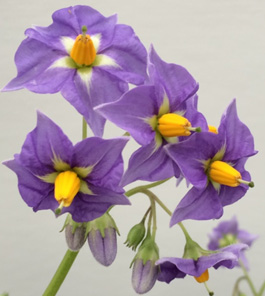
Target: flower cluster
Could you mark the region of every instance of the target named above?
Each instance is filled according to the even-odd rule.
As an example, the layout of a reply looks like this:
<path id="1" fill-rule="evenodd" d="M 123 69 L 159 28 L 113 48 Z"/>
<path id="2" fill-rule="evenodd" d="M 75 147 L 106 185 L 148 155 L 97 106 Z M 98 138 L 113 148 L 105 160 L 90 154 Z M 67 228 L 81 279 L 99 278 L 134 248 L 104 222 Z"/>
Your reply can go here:
<path id="1" fill-rule="evenodd" d="M 208 250 L 204 249 L 190 237 L 182 222 L 187 219 L 200 220 L 219 219 L 223 214 L 223 208 L 236 202 L 245 195 L 249 187 L 255 186 L 244 167 L 247 159 L 256 154 L 253 137 L 247 126 L 238 119 L 235 98 L 223 114 L 218 128 L 209 126 L 205 117 L 198 110 L 198 83 L 184 67 L 163 61 L 152 46 L 148 53 L 130 26 L 117 24 L 117 16 L 105 17 L 89 6 L 73 6 L 56 11 L 53 15 L 53 23 L 47 27 L 34 27 L 26 30 L 26 38 L 19 47 L 15 57 L 18 73 L 16 77 L 4 87 L 3 92 L 24 88 L 37 93 L 52 93 L 61 92 L 62 96 L 75 107 L 90 127 L 94 135 L 73 145 L 64 133 L 51 119 L 38 111 L 37 127 L 28 134 L 20 152 L 4 164 L 17 174 L 19 191 L 23 199 L 34 211 L 51 209 L 57 216 L 69 212 L 64 226 L 67 244 L 72 253 L 77 253 L 87 240 L 91 251 L 97 261 L 106 266 L 110 265 L 116 257 L 118 228 L 109 213 L 115 205 L 130 205 L 128 197 L 139 192 L 150 197 L 150 205 L 141 221 L 131 229 L 125 243 L 137 252 L 132 262 L 132 284 L 136 292 L 141 294 L 150 291 L 157 280 L 168 283 L 174 279 L 192 275 L 200 284 L 209 280 L 208 268 L 223 266 L 230 269 L 238 265 L 239 257 L 246 263 L 242 252 L 253 242 L 256 237 L 238 229 L 236 220 L 224 222 L 214 230 Z M 155 238 L 157 226 L 156 202 L 171 216 L 170 226 L 178 224 L 183 231 L 186 241 L 182 258 L 169 257 L 159 258 L 159 248 Z M 177 183 L 184 179 L 193 186 L 176 206 L 173 215 L 149 189 L 173 177 Z M 113 139 L 102 139 L 106 119 L 111 121 L 133 138 L 140 146 L 130 157 L 127 171 L 123 173 L 122 151 L 130 137 L 125 136 Z M 139 179 L 156 183 L 135 188 L 125 192 L 123 187 Z M 128 83 L 137 85 L 129 89 Z"/>

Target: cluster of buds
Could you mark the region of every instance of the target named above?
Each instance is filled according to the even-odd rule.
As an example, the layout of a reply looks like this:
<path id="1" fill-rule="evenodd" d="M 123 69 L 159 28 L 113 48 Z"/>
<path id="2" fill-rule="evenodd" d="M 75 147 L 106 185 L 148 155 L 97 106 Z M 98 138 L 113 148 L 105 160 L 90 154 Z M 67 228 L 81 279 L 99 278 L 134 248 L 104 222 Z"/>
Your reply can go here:
<path id="1" fill-rule="evenodd" d="M 116 233 L 120 234 L 113 218 L 108 214 L 110 213 L 106 213 L 98 218 L 92 221 L 84 223 L 78 223 L 73 220 L 69 214 L 67 218 L 64 226 L 65 230 L 65 235 L 67 244 L 70 250 L 77 252 L 81 249 L 87 239 L 92 254 L 96 260 L 104 266 L 108 266 L 112 264 L 116 257 L 117 251 L 117 240 Z"/>

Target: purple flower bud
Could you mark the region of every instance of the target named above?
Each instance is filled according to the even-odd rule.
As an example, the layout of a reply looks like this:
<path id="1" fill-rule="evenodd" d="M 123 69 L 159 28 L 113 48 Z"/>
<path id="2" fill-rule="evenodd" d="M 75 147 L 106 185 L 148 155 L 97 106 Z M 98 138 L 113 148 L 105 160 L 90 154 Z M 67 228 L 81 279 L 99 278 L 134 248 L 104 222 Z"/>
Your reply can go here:
<path id="1" fill-rule="evenodd" d="M 100 263 L 105 266 L 108 266 L 112 264 L 115 259 L 117 252 L 117 245 L 116 230 L 113 228 L 107 228 L 105 229 L 104 230 L 104 237 L 100 231 L 101 230 L 96 230 L 92 229 L 89 233 L 88 238 L 88 243 L 91 251 L 95 259 Z"/>
<path id="2" fill-rule="evenodd" d="M 69 249 L 73 251 L 79 251 L 82 247 L 84 244 L 86 240 L 86 227 L 82 224 L 79 226 L 75 227 L 70 224 L 67 224 L 65 228 L 65 236 L 67 244 Z"/>
<path id="3" fill-rule="evenodd" d="M 132 285 L 134 289 L 138 294 L 142 294 L 146 293 L 150 290 L 151 290 L 155 283 L 157 279 L 159 272 L 159 267 L 155 265 L 155 261 L 149 260 L 144 264 L 142 259 L 136 259 L 134 262 L 132 274 Z"/>

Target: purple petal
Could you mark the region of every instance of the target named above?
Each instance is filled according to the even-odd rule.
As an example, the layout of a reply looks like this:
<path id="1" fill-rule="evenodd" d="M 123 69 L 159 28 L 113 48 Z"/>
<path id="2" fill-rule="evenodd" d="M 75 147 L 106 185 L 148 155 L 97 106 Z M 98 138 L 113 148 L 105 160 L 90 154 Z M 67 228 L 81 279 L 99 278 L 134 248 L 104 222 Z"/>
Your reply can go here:
<path id="1" fill-rule="evenodd" d="M 239 241 L 245 244 L 246 244 L 250 247 L 255 240 L 260 236 L 253 234 L 252 234 L 247 231 L 243 230 L 239 230 L 238 233 L 237 237 Z"/>
<path id="2" fill-rule="evenodd" d="M 170 157 L 179 167 L 181 171 L 184 176 L 190 183 L 199 188 L 204 188 L 207 183 L 207 178 L 202 161 L 206 161 L 214 156 L 217 152 L 222 146 L 220 139 L 216 134 L 206 132 L 202 132 L 191 135 L 186 141 L 180 143 L 167 145 L 165 149 Z"/>
<path id="3" fill-rule="evenodd" d="M 75 74 L 74 81 L 69 81 L 69 83 L 64 85 L 61 92 L 65 99 L 75 107 L 85 118 L 95 135 L 102 136 L 105 122 L 104 118 L 93 110 L 94 107 L 103 103 L 111 102 L 117 100 L 128 88 L 127 84 L 119 80 L 119 79 L 103 70 L 98 67 L 95 67 L 91 70 L 92 72 L 90 81 L 83 81 L 78 71 L 76 75 Z"/>
<path id="4" fill-rule="evenodd" d="M 171 265 L 164 265 L 166 263 L 170 263 L 175 265 L 177 269 L 176 270 L 192 276 L 198 277 L 206 270 L 213 266 L 213 267 L 217 268 L 221 266 L 224 266 L 229 269 L 233 268 L 237 264 L 241 251 L 246 248 L 246 245 L 241 244 L 237 244 L 221 249 L 216 253 L 206 256 L 202 256 L 197 259 L 199 260 L 188 259 L 184 258 L 180 258 L 168 257 L 159 259 L 156 263 L 157 265 L 161 264 L 165 268 L 168 266 L 172 269 Z"/>
<path id="5" fill-rule="evenodd" d="M 88 30 L 87 33 L 90 35 L 100 34 L 101 36 L 99 51 L 100 52 L 107 48 L 112 44 L 114 36 L 115 29 L 117 21 L 117 14 L 109 17 L 105 17 L 97 11 L 90 7 L 78 5 L 73 7 L 73 11 L 79 24 L 79 30 L 78 34 L 82 34 L 81 30 L 82 26 L 86 26 Z"/>
<path id="6" fill-rule="evenodd" d="M 67 212 L 71 213 L 74 221 L 79 222 L 86 222 L 91 221 L 103 215 L 111 206 L 116 205 L 130 205 L 129 199 L 122 194 L 105 188 L 96 187 L 92 185 L 88 184 L 90 191 L 91 189 L 94 195 L 83 194 L 79 192 L 74 199 L 70 207 L 64 208 L 62 212 Z"/>
<path id="7" fill-rule="evenodd" d="M 153 116 L 158 114 L 158 107 L 155 103 L 154 99 L 155 95 L 154 91 L 154 87 L 150 86 L 141 86 L 133 89 L 124 94 L 121 99 L 113 103 L 101 105 L 95 109 L 107 119 L 114 123 L 121 128 L 130 133 L 135 140 L 142 145 L 146 145 L 150 143 L 154 138 L 155 134 L 147 120 Z"/>
<path id="8" fill-rule="evenodd" d="M 104 140 L 100 138 L 92 137 L 93 138 L 88 138 L 80 142 L 74 146 L 74 153 L 73 157 L 72 166 L 83 167 L 93 166 L 92 171 L 86 179 L 89 182 L 99 187 L 103 187 L 111 189 L 116 191 L 121 179 L 123 172 L 123 161 L 121 153 L 129 138 L 124 137 L 115 139 Z"/>
<path id="9" fill-rule="evenodd" d="M 102 53 L 114 59 L 120 67 L 104 67 L 107 71 L 118 77 L 120 79 L 130 83 L 138 85 L 143 83 L 146 78 L 146 61 L 147 55 L 146 50 L 142 44 L 139 39 L 135 34 L 132 28 L 126 25 L 117 25 L 115 28 L 115 32 L 114 37 L 112 41 L 111 47 L 104 51 Z"/>
<path id="10" fill-rule="evenodd" d="M 43 209 L 51 208 L 55 210 L 58 204 L 54 198 L 52 199 L 49 197 L 53 196 L 53 192 L 54 188 L 53 184 L 46 183 L 42 181 L 38 178 L 31 172 L 25 168 L 24 164 L 21 163 L 19 159 L 19 155 L 15 155 L 15 159 L 2 163 L 12 170 L 17 174 L 18 182 L 18 188 L 21 196 L 28 206 L 34 208 L 35 211 L 37 207 L 38 209 L 42 203 L 43 205 Z"/>
<path id="11" fill-rule="evenodd" d="M 30 82 L 26 84 L 26 88 L 31 91 L 33 92 L 40 93 L 55 93 L 60 91 L 64 86 L 66 83 L 66 85 L 72 81 L 74 76 L 76 72 L 76 69 L 66 68 L 50 67 L 31 80 Z"/>
<path id="12" fill-rule="evenodd" d="M 220 134 L 224 136 L 226 140 L 226 153 L 224 157 L 224 161 L 230 161 L 239 159 L 243 157 L 248 157 L 253 155 L 257 153 L 254 148 L 254 140 L 252 135 L 250 131 L 247 126 L 240 121 L 237 115 L 236 105 L 236 101 L 234 99 L 228 107 L 225 113 L 222 117 L 220 126 L 218 130 Z"/>
<path id="13" fill-rule="evenodd" d="M 243 251 L 247 249 L 248 247 L 247 245 L 243 244 L 233 244 L 223 248 L 219 249 L 219 253 L 220 252 L 223 254 L 228 255 L 229 253 L 234 255 L 236 259 L 228 260 L 224 258 L 223 261 L 216 262 L 213 266 L 216 269 L 220 267 L 221 266 L 231 269 L 238 265 L 238 260 L 241 256 Z"/>
<path id="14" fill-rule="evenodd" d="M 181 66 L 164 62 L 157 54 L 152 45 L 149 54 L 149 73 L 150 77 L 154 84 L 162 84 L 166 92 L 170 102 L 170 111 L 173 112 L 178 109 L 178 106 L 187 99 L 196 93 L 198 89 L 198 85 L 194 79 L 189 73 L 186 69 Z"/>
<path id="15" fill-rule="evenodd" d="M 28 38 L 22 42 L 17 51 L 15 57 L 15 61 L 17 68 L 18 72 L 17 77 L 10 81 L 1 91 L 10 91 L 20 89 L 26 87 L 27 89 L 27 84 L 29 83 L 33 84 L 35 80 L 40 75 L 50 66 L 58 59 L 62 57 L 62 53 L 55 51 L 41 42 Z"/>
<path id="16" fill-rule="evenodd" d="M 70 141 L 60 128 L 51 120 L 42 113 L 38 112 L 37 125 L 35 129 L 27 135 L 27 137 L 22 147 L 20 158 L 20 162 L 34 174 L 41 176 L 50 173 L 54 171 L 54 167 L 53 160 L 55 156 L 64 162 L 70 164 L 72 156 L 73 151 L 73 147 Z"/>
<path id="17" fill-rule="evenodd" d="M 102 237 L 100 232 L 101 231 L 92 229 L 89 233 L 88 238 L 88 243 L 91 251 L 95 259 L 100 263 L 105 266 L 108 266 L 112 264 L 116 257 L 117 251 L 117 245 L 116 230 L 113 228 L 106 228 L 108 229 L 104 229 L 105 235 L 105 237 Z"/>
<path id="18" fill-rule="evenodd" d="M 134 289 L 138 294 L 142 294 L 146 293 L 152 289 L 156 282 L 159 271 L 159 267 L 155 265 L 151 260 L 147 261 L 145 265 L 141 259 L 136 259 L 133 266 L 132 275 L 132 285 Z"/>
<path id="19" fill-rule="evenodd" d="M 186 275 L 187 274 L 181 271 L 173 264 L 171 262 L 165 261 L 165 262 L 160 264 L 159 266 L 160 268 L 160 272 L 158 278 L 159 281 L 165 282 L 169 284 L 173 279 L 178 278 L 184 278 Z"/>
<path id="20" fill-rule="evenodd" d="M 155 151 L 155 142 L 151 142 L 149 145 L 141 147 L 135 152 L 132 155 L 129 161 L 128 169 L 125 173 L 121 183 L 123 187 L 124 186 L 137 180 L 143 180 L 152 182 L 153 181 L 157 181 L 172 177 L 178 172 L 177 168 L 175 172 L 173 163 L 164 150 L 162 146 Z"/>
<path id="21" fill-rule="evenodd" d="M 221 204 L 219 198 L 218 194 L 214 188 L 209 184 L 206 189 L 198 189 L 194 187 L 190 190 L 188 192 L 182 199 L 173 213 L 170 223 L 170 227 L 186 219 L 201 220 L 217 219 L 221 217 L 223 213 L 223 209 Z"/>
<path id="22" fill-rule="evenodd" d="M 25 34 L 31 38 L 38 40 L 48 46 L 66 53 L 65 49 L 60 39 L 64 36 L 70 37 L 74 39 L 80 34 L 82 33 L 82 26 L 86 26 L 88 30 L 87 29 L 87 34 L 92 35 L 101 34 L 101 39 L 100 46 L 99 50 L 103 51 L 102 50 L 110 45 L 112 40 L 117 19 L 116 15 L 107 18 L 100 14 L 99 12 L 88 6 L 82 6 L 78 5 L 73 7 L 64 8 L 57 11 L 52 14 L 53 22 L 50 26 L 46 27 L 42 27 L 36 26 L 32 28 L 26 30 Z"/>

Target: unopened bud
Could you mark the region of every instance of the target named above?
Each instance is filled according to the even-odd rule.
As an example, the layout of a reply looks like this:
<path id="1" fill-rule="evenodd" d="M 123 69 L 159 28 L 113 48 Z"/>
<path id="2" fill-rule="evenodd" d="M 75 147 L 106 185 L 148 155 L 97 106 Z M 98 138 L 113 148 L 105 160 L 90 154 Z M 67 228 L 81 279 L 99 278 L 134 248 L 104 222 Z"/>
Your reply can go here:
<path id="1" fill-rule="evenodd" d="M 104 237 L 102 236 L 100 231 L 98 230 L 92 230 L 89 232 L 88 239 L 88 243 L 91 251 L 95 259 L 100 263 L 105 266 L 108 266 L 112 264 L 116 257 L 117 251 L 117 247 L 116 230 L 113 228 L 107 228 L 104 232 Z"/>
<path id="2" fill-rule="evenodd" d="M 152 260 L 147 261 L 144 265 L 143 260 L 139 259 L 136 259 L 133 266 L 132 275 L 132 285 L 134 289 L 138 294 L 142 294 L 146 293 L 151 290 L 155 283 L 157 279 L 159 272 L 159 267 L 155 265 L 155 264 Z"/>
<path id="3" fill-rule="evenodd" d="M 142 294 L 147 292 L 152 289 L 158 277 L 159 273 L 159 266 L 155 265 L 155 263 L 159 258 L 159 251 L 158 247 L 152 238 L 147 234 L 147 236 L 140 247 L 131 265 L 133 265 L 132 276 L 132 285 L 134 289 L 138 294 Z"/>
<path id="4" fill-rule="evenodd" d="M 106 212 L 104 215 L 94 220 L 87 223 L 88 243 L 91 251 L 95 259 L 104 266 L 108 266 L 112 264 L 116 257 L 117 251 L 117 240 L 116 233 L 119 233 L 116 225 L 112 217 Z"/>
<path id="5" fill-rule="evenodd" d="M 133 248 L 131 249 L 135 251 L 137 247 L 143 239 L 145 234 L 145 229 L 144 222 L 140 222 L 139 224 L 134 225 L 131 229 L 128 234 L 127 239 L 125 242 L 126 246 L 130 248 L 131 247 Z"/>
<path id="6" fill-rule="evenodd" d="M 86 232 L 86 223 L 78 223 L 72 220 L 71 215 L 68 215 L 64 226 L 65 232 L 66 243 L 67 243 L 69 249 L 75 252 L 79 251 L 81 249 L 85 242 L 87 237 Z"/>

